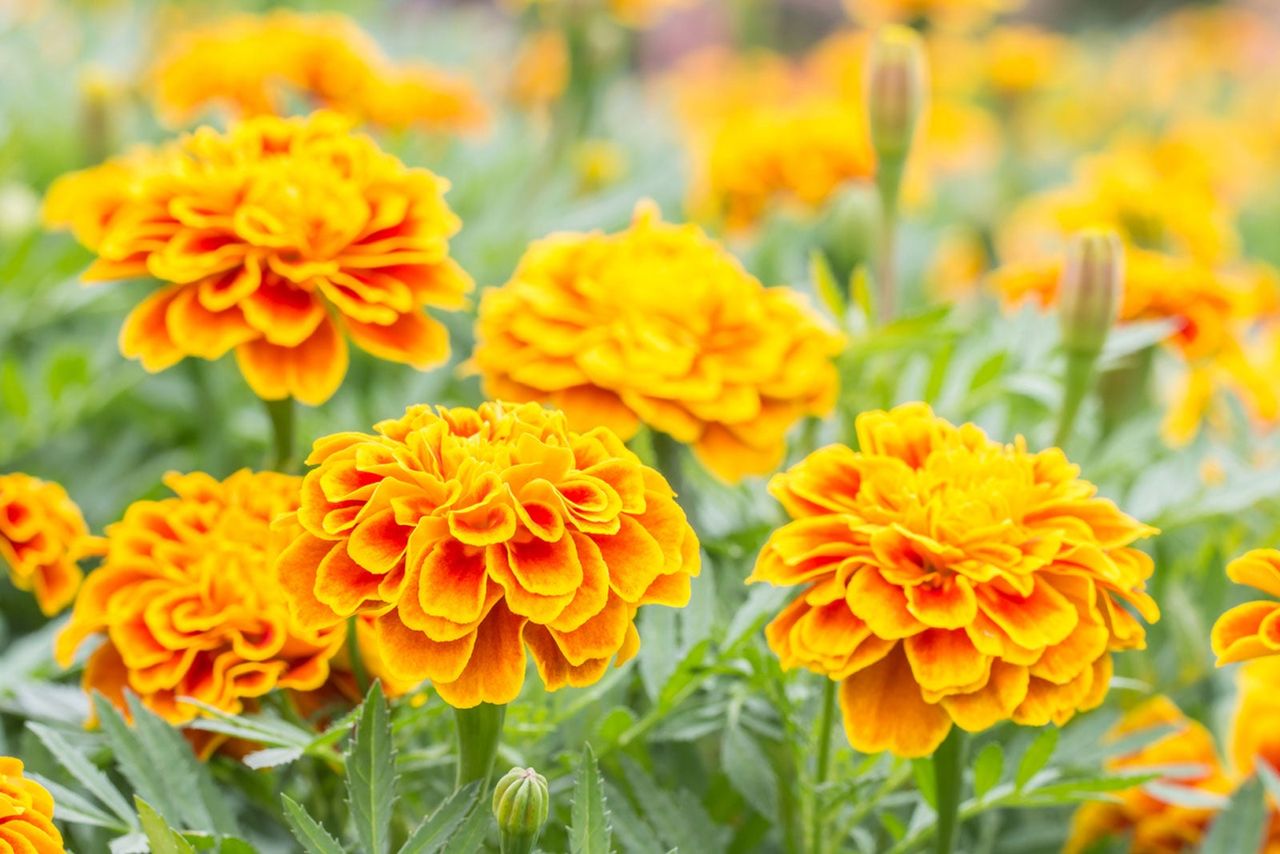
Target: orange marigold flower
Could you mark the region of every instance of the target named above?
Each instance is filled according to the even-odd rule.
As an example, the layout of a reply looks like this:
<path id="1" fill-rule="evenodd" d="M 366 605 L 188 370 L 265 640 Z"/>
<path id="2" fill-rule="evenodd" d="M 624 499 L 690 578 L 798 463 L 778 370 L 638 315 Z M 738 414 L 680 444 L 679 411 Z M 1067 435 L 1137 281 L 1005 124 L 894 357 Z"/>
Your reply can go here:
<path id="1" fill-rule="evenodd" d="M 151 371 L 161 371 L 189 355 L 214 360 L 234 349 L 240 369 L 255 392 L 264 399 L 294 398 L 309 404 L 321 404 L 337 390 L 347 369 L 348 355 L 344 334 L 373 355 L 424 369 L 443 362 L 449 352 L 446 328 L 423 311 L 424 306 L 461 308 L 472 281 L 448 255 L 448 241 L 460 224 L 443 199 L 449 183 L 424 169 L 409 169 L 366 136 L 349 133 L 345 120 L 326 112 L 304 119 L 256 118 L 222 134 L 206 127 L 158 150 L 145 150 L 57 180 L 46 198 L 45 219 L 52 226 L 68 226 L 98 257 L 84 276 L 88 282 L 150 276 L 165 283 L 129 314 L 121 333 L 121 350 Z"/>
<path id="2" fill-rule="evenodd" d="M 1229 739 L 1230 758 L 1235 772 L 1242 776 L 1252 774 L 1258 761 L 1266 762 L 1273 769 L 1280 770 L 1280 729 L 1276 725 L 1280 715 L 1280 657 L 1268 657 L 1250 661 L 1238 669 L 1237 680 L 1239 703 L 1233 717 Z M 1280 844 L 1280 827 L 1276 841 Z"/>
<path id="3" fill-rule="evenodd" d="M 1059 724 L 1103 701 L 1112 670 L 1111 651 L 1143 647 L 1145 633 L 1129 606 L 1150 622 L 1159 618 L 1155 602 L 1143 591 L 1153 561 L 1129 544 L 1153 533 L 1100 496 L 1058 448 L 1030 453 L 1020 437 L 1012 446 L 993 442 L 973 423 L 955 427 L 919 403 L 859 415 L 855 425 L 860 452 L 840 445 L 823 448 L 772 480 L 769 489 L 795 520 L 772 533 L 749 580 L 806 588 L 766 629 L 767 640 L 785 668 L 804 667 L 839 681 L 845 729 L 852 747 L 863 752 L 889 750 L 901 756 L 927 756 L 942 742 L 953 724 L 978 732 L 1006 718 L 1025 725 Z"/>
<path id="4" fill-rule="evenodd" d="M 1280 601 L 1260 600 L 1246 603 L 1230 609 L 1219 618 L 1212 629 L 1211 644 L 1220 665 L 1266 656 L 1280 655 Z M 1229 578 L 1236 583 L 1250 586 L 1280 600 L 1280 549 L 1257 549 L 1247 553 L 1228 564 L 1226 571 Z"/>
<path id="5" fill-rule="evenodd" d="M 25 777 L 23 763 L 17 758 L 0 756 L 0 849 L 18 854 L 62 854 L 65 850 L 62 836 L 53 822 L 54 802 L 49 792 L 38 783 Z"/>
<path id="6" fill-rule="evenodd" d="M 834 403 L 838 378 L 831 359 L 843 343 L 788 287 L 765 287 L 696 226 L 663 223 L 651 203 L 641 203 L 630 228 L 611 236 L 597 232 L 553 235 L 531 246 L 506 286 L 486 291 L 481 302 L 473 364 L 492 398 L 545 401 L 564 410 L 577 427 L 605 425 L 627 440 L 642 422 L 690 445 L 707 468 L 726 480 L 773 470 L 783 459 L 786 432 L 801 416 L 827 413 Z"/>
<path id="7" fill-rule="evenodd" d="M 445 702 L 457 708 L 512 701 L 523 686 L 527 646 L 548 689 L 594 684 L 614 659 L 618 665 L 635 655 L 640 642 L 633 621 L 638 607 L 646 604 L 685 605 L 700 565 L 697 539 L 662 474 L 641 464 L 611 431 L 601 427 L 581 434 L 569 430 L 564 415 L 533 404 L 484 403 L 479 409 L 410 407 L 402 418 L 378 423 L 375 434 L 343 433 L 319 439 L 313 446 L 296 521 L 303 530 L 278 558 L 277 571 L 298 622 L 320 632 L 353 614 L 374 615 L 377 652 L 391 677 L 409 681 L 430 679 Z"/>
<path id="8" fill-rule="evenodd" d="M 215 107 L 226 108 L 235 118 L 286 114 L 291 103 L 318 105 L 353 118 L 396 129 L 417 125 L 433 131 L 464 132 L 484 127 L 488 113 L 470 81 L 424 64 L 396 65 L 384 58 L 376 43 L 351 20 L 340 14 L 303 14 L 283 9 L 262 15 L 238 15 L 177 35 L 149 69 L 150 88 L 161 115 L 172 125 L 184 125 Z"/>
<path id="9" fill-rule="evenodd" d="M 297 508 L 301 477 L 241 470 L 221 482 L 204 473 L 166 475 L 165 483 L 177 496 L 131 504 L 121 521 L 107 528 L 108 549 L 102 566 L 88 577 L 77 599 L 70 623 L 57 640 L 56 654 L 65 667 L 79 645 L 93 634 L 106 636 L 87 662 L 83 680 L 86 691 L 98 691 L 124 709 L 123 690 L 132 690 L 146 706 L 172 723 L 186 723 L 198 714 L 197 708 L 178 699 L 188 696 L 235 714 L 249 701 L 279 687 L 306 691 L 320 687 L 329 676 L 329 661 L 345 639 L 344 626 L 308 627 L 291 618 L 283 592 L 270 571 L 270 560 L 290 534 L 287 528 L 272 530 L 273 518 Z"/>
<path id="10" fill-rule="evenodd" d="M 74 599 L 83 575 L 77 563 L 78 559 L 100 552 L 101 540 L 91 536 L 79 509 L 62 486 L 20 473 L 0 475 L 0 564 L 7 564 L 10 578 L 18 589 L 33 592 L 39 607 L 46 616 L 57 614 Z"/>

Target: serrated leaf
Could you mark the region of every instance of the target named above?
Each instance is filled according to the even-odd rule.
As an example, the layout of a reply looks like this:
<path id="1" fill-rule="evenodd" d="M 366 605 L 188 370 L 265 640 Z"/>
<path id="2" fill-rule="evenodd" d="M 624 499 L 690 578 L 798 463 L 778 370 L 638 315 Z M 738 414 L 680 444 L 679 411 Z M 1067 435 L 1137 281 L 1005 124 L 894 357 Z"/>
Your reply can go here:
<path id="1" fill-rule="evenodd" d="M 395 755 L 389 711 L 380 683 L 375 680 L 365 698 L 346 759 L 346 780 L 348 797 L 357 836 L 364 851 L 370 854 L 386 854 L 390 847 L 390 829 L 396 795 L 396 780 Z"/>
<path id="2" fill-rule="evenodd" d="M 134 797 L 142 830 L 146 837 L 151 854 L 194 854 L 195 848 L 177 832 L 171 828 L 164 818 L 141 797 Z"/>
<path id="3" fill-rule="evenodd" d="M 136 816 L 125 798 L 107 776 L 65 739 L 62 734 L 42 724 L 28 723 L 27 727 L 50 752 L 54 759 L 123 823 L 124 830 L 137 828 Z"/>
<path id="4" fill-rule="evenodd" d="M 208 716 L 194 720 L 188 726 L 193 729 L 217 733 L 274 747 L 296 747 L 304 750 L 311 745 L 316 738 L 315 734 L 280 719 L 263 715 L 232 715 L 220 709 L 192 698 L 182 697 L 178 701 L 198 708 Z"/>
<path id="5" fill-rule="evenodd" d="M 471 811 L 462 825 L 455 831 L 442 850 L 443 854 L 474 854 L 482 849 L 487 831 L 493 820 L 490 810 L 478 808 Z"/>
<path id="6" fill-rule="evenodd" d="M 1200 849 L 1200 854 L 1241 854 L 1260 850 L 1267 827 L 1267 808 L 1263 783 L 1255 776 L 1246 781 L 1233 795 L 1229 804 L 1212 823 Z"/>
<path id="7" fill-rule="evenodd" d="M 661 786 L 637 763 L 628 756 L 622 755 L 621 760 L 625 778 L 634 796 L 634 802 L 657 832 L 665 844 L 686 852 L 718 851 L 723 846 L 719 830 L 697 798 L 682 790 Z"/>
<path id="8" fill-rule="evenodd" d="M 481 787 L 480 781 L 475 781 L 454 792 L 420 823 L 400 850 L 399 854 L 436 854 L 444 848 L 448 841 L 477 806 Z"/>
<path id="9" fill-rule="evenodd" d="M 1043 729 L 1027 748 L 1020 761 L 1015 779 L 1015 785 L 1020 791 L 1041 770 L 1046 767 L 1053 755 L 1061 731 L 1056 727 L 1050 726 Z"/>
<path id="10" fill-rule="evenodd" d="M 1004 753 L 1001 744 L 993 741 L 986 744 L 979 752 L 974 762 L 974 785 L 975 797 L 980 799 L 988 793 L 999 781 L 1003 772 Z"/>
<path id="11" fill-rule="evenodd" d="M 76 792 L 37 773 L 28 771 L 26 776 L 43 786 L 53 797 L 55 805 L 55 818 L 60 821 L 103 827 L 122 833 L 130 831 L 134 825 L 133 821 L 126 823 L 102 809 Z"/>
<path id="12" fill-rule="evenodd" d="M 738 724 L 725 729 L 721 747 L 723 765 L 728 780 L 754 810 L 772 822 L 778 819 L 778 784 L 773 767 L 765 753 L 751 736 Z"/>
<path id="13" fill-rule="evenodd" d="M 304 751 L 296 747 L 273 747 L 252 752 L 244 756 L 243 761 L 246 766 L 255 770 L 259 770 L 278 767 L 292 763 L 304 755 Z"/>
<path id="14" fill-rule="evenodd" d="M 585 744 L 580 760 L 573 795 L 569 833 L 570 851 L 574 854 L 609 854 L 611 834 L 608 826 L 602 780 L 591 745 Z"/>
<path id="15" fill-rule="evenodd" d="M 610 823 L 614 840 L 620 850 L 625 854 L 662 854 L 668 850 L 662 843 L 654 829 L 637 813 L 624 793 L 606 781 L 605 787 L 606 801 L 609 806 Z"/>
<path id="16" fill-rule="evenodd" d="M 108 845 L 111 854 L 148 854 L 149 848 L 147 837 L 141 832 L 134 832 L 111 840 Z"/>
<path id="17" fill-rule="evenodd" d="M 282 795 L 285 817 L 292 833 L 307 854 L 344 854 L 344 850 L 337 840 L 300 805 L 286 795 Z"/>
<path id="18" fill-rule="evenodd" d="M 117 708 L 99 694 L 95 694 L 92 699 L 99 725 L 107 740 L 120 771 L 133 787 L 136 795 L 142 798 L 166 820 L 178 821 L 184 809 L 168 785 L 164 759 L 158 765 L 148 753 L 139 737 L 128 726 Z"/>

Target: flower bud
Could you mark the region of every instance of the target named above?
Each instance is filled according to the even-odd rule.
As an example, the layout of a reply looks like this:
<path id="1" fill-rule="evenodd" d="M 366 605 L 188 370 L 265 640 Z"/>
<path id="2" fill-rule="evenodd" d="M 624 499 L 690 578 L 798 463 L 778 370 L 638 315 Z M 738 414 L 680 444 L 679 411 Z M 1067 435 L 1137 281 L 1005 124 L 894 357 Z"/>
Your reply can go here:
<path id="1" fill-rule="evenodd" d="M 498 781 L 493 798 L 493 811 L 499 828 L 502 854 L 528 854 L 532 851 L 549 813 L 549 799 L 547 780 L 532 768 L 527 769 L 515 767 Z"/>
<path id="2" fill-rule="evenodd" d="M 927 96 L 927 65 L 920 36 L 913 30 L 903 26 L 887 26 L 878 31 L 869 49 L 866 76 L 866 100 L 871 141 L 880 161 L 904 159 L 909 149 Z"/>
<path id="3" fill-rule="evenodd" d="M 1123 246 L 1118 236 L 1110 230 L 1087 230 L 1078 234 L 1069 245 L 1059 288 L 1058 307 L 1063 346 L 1069 352 L 1095 354 L 1101 351 L 1110 330 L 1117 320 L 1123 287 Z"/>

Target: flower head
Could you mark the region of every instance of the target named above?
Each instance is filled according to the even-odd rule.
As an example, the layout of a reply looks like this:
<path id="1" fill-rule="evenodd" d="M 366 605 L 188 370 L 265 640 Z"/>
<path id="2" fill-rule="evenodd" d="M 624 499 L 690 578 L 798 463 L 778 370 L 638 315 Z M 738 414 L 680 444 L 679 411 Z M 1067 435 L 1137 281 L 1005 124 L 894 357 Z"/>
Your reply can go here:
<path id="1" fill-rule="evenodd" d="M 1253 601 L 1232 608 L 1218 619 L 1212 630 L 1212 646 L 1220 665 L 1266 656 L 1280 655 L 1280 601 L 1274 601 L 1280 598 L 1280 549 L 1255 549 L 1228 564 L 1226 572 L 1232 581 L 1258 589 L 1276 599 Z"/>
<path id="2" fill-rule="evenodd" d="M 202 473 L 166 475 L 165 482 L 176 496 L 131 504 L 121 521 L 107 528 L 108 549 L 103 563 L 84 583 L 68 626 L 57 640 L 57 656 L 66 665 L 79 645 L 92 635 L 105 636 L 90 658 L 83 677 L 86 691 L 98 691 L 122 707 L 125 688 L 136 694 L 148 708 L 173 723 L 184 723 L 199 714 L 196 707 L 178 701 L 186 696 L 235 714 L 248 701 L 279 687 L 307 691 L 320 687 L 329 676 L 329 661 L 345 639 L 344 627 L 307 627 L 290 618 L 283 592 L 270 573 L 270 559 L 289 532 L 270 528 L 274 517 L 298 507 L 300 477 L 242 470 L 221 481 Z"/>
<path id="3" fill-rule="evenodd" d="M 548 689 L 595 683 L 615 658 L 619 664 L 636 654 L 640 641 L 633 622 L 638 607 L 647 604 L 685 605 L 700 564 L 697 539 L 662 475 L 644 465 L 605 427 L 578 434 L 568 429 L 564 415 L 533 404 L 484 403 L 479 409 L 411 407 L 402 418 L 376 424 L 375 434 L 343 433 L 319 439 L 313 446 L 296 521 L 301 531 L 280 556 L 276 571 L 299 623 L 320 632 L 354 614 L 374 614 L 376 648 L 389 675 L 404 680 L 430 679 L 445 702 L 459 708 L 512 701 L 522 688 L 528 648 Z"/>
<path id="4" fill-rule="evenodd" d="M 53 822 L 54 802 L 49 792 L 38 783 L 25 777 L 23 763 L 17 758 L 0 756 L 0 849 L 21 854 L 62 854 L 65 850 L 61 834 Z"/>
<path id="5" fill-rule="evenodd" d="M 846 732 L 856 750 L 918 757 L 934 751 L 954 724 L 978 732 L 1006 718 L 1027 725 L 1059 724 L 1103 701 L 1111 672 L 1111 651 L 1143 647 L 1145 632 L 1129 607 L 1149 621 L 1159 618 L 1155 603 L 1142 589 L 1153 568 L 1149 557 L 1129 545 L 1153 532 L 1101 497 L 1056 447 L 1032 454 L 1021 439 L 1009 446 L 993 442 L 975 425 L 952 426 L 923 404 L 906 404 L 890 411 L 862 413 L 855 422 L 860 452 L 841 445 L 823 448 L 772 480 L 769 489 L 795 520 L 772 533 L 749 580 L 804 587 L 803 592 L 767 627 L 767 640 L 786 668 L 802 666 L 842 682 L 840 696 Z"/>
<path id="6" fill-rule="evenodd" d="M 663 223 L 651 206 L 641 205 L 630 228 L 617 234 L 556 234 L 531 246 L 507 285 L 486 292 L 481 303 L 473 365 L 479 371 L 489 396 L 518 400 L 543 400 L 564 410 L 577 428 L 604 425 L 627 439 L 644 423 L 690 445 L 707 467 L 726 480 L 774 469 L 783 458 L 786 431 L 802 416 L 827 412 L 833 404 L 837 378 L 831 359 L 842 343 L 789 288 L 765 287 L 696 226 Z"/>
<path id="7" fill-rule="evenodd" d="M 189 355 L 214 360 L 233 350 L 249 386 L 265 400 L 290 396 L 314 405 L 328 399 L 341 384 L 349 360 L 344 334 L 373 355 L 425 369 L 444 360 L 448 352 L 447 330 L 422 307 L 460 308 L 472 282 L 448 255 L 448 241 L 460 224 L 442 197 L 449 183 L 425 170 L 407 168 L 365 136 L 350 133 L 343 118 L 322 112 L 306 119 L 256 118 L 221 133 L 205 127 L 159 150 L 145 150 L 59 180 L 50 190 L 44 214 L 50 225 L 69 227 L 98 257 L 84 277 L 91 281 L 150 276 L 163 284 L 130 314 L 121 333 L 121 350 L 151 371 L 163 370 Z"/>
<path id="8" fill-rule="evenodd" d="M 10 578 L 19 589 L 32 591 L 42 612 L 47 616 L 55 615 L 73 600 L 83 575 L 77 563 L 80 558 L 100 552 L 101 540 L 91 536 L 79 509 L 60 485 L 19 473 L 0 475 L 0 565 L 7 565 Z"/>

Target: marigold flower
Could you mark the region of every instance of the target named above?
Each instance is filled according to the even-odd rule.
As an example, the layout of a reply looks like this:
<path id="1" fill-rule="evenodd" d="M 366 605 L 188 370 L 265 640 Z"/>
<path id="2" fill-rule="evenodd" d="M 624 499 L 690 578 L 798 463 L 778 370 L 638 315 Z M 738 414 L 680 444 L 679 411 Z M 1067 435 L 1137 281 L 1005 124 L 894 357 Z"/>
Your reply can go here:
<path id="1" fill-rule="evenodd" d="M 448 254 L 448 241 L 460 224 L 442 197 L 449 183 L 426 170 L 407 168 L 365 136 L 349 133 L 344 119 L 321 112 L 307 119 L 256 118 L 222 134 L 206 127 L 158 150 L 145 150 L 57 180 L 46 198 L 45 219 L 52 226 L 67 226 L 98 257 L 84 276 L 88 282 L 150 276 L 165 283 L 130 314 L 121 333 L 121 350 L 154 373 L 190 356 L 215 360 L 234 349 L 239 367 L 253 390 L 263 399 L 295 398 L 310 405 L 325 402 L 341 384 L 349 360 L 344 334 L 373 355 L 424 369 L 444 361 L 448 352 L 447 331 L 423 307 L 459 308 L 473 283 Z"/>
<path id="2" fill-rule="evenodd" d="M 555 28 L 547 28 L 532 33 L 523 40 L 512 63 L 512 68 L 509 80 L 509 96 L 516 105 L 526 109 L 545 109 L 558 100 L 568 85 L 570 73 L 570 60 L 568 43 L 563 32 Z"/>
<path id="3" fill-rule="evenodd" d="M 0 849 L 18 854 L 62 854 L 65 850 L 61 833 L 53 823 L 54 803 L 51 795 L 43 786 L 25 777 L 23 763 L 17 758 L 0 756 Z"/>
<path id="4" fill-rule="evenodd" d="M 1217 620 L 1211 633 L 1211 644 L 1220 665 L 1266 656 L 1280 655 L 1280 601 L 1259 600 L 1246 603 L 1230 609 Z M 1226 570 L 1228 577 L 1234 582 L 1252 587 L 1280 600 L 1280 549 L 1255 549 L 1229 563 Z"/>
<path id="5" fill-rule="evenodd" d="M 20 473 L 0 475 L 0 564 L 7 564 L 10 578 L 18 589 L 33 592 L 39 607 L 46 616 L 57 614 L 74 599 L 83 575 L 77 563 L 80 558 L 100 553 L 101 539 L 91 536 L 79 509 L 62 486 Z"/>
<path id="6" fill-rule="evenodd" d="M 615 234 L 559 234 L 533 244 L 506 285 L 486 292 L 481 302 L 472 366 L 479 372 L 490 397 L 545 401 L 564 410 L 577 428 L 605 425 L 627 440 L 642 422 L 688 444 L 707 467 L 726 481 L 773 470 L 783 459 L 786 431 L 805 414 L 825 414 L 833 405 L 838 377 L 830 360 L 843 343 L 789 288 L 764 286 L 696 226 L 663 223 L 651 203 L 641 203 L 630 228 Z"/>
<path id="7" fill-rule="evenodd" d="M 89 658 L 82 681 L 87 692 L 97 691 L 124 709 L 123 690 L 135 693 L 147 707 L 174 724 L 186 723 L 198 714 L 197 708 L 178 699 L 187 696 L 232 713 L 241 711 L 245 703 L 278 687 L 312 691 L 329 677 L 329 661 L 345 639 L 344 626 L 308 627 L 291 618 L 281 589 L 270 573 L 270 560 L 290 534 L 287 528 L 272 531 L 272 519 L 297 508 L 301 477 L 242 469 L 221 482 L 204 473 L 168 474 L 164 482 L 177 496 L 131 504 L 121 521 L 107 528 L 107 553 L 102 565 L 84 582 L 69 623 L 56 642 L 56 656 L 66 667 L 83 641 L 100 633 L 105 639 Z"/>
<path id="8" fill-rule="evenodd" d="M 804 667 L 841 682 L 840 698 L 847 738 L 856 750 L 919 757 L 933 752 L 954 725 L 978 732 L 1006 718 L 1025 725 L 1060 724 L 1103 701 L 1112 669 L 1111 652 L 1144 646 L 1144 630 L 1129 608 L 1151 622 L 1159 617 L 1155 602 L 1143 591 L 1153 561 L 1129 544 L 1155 533 L 1100 496 L 1057 447 L 1032 454 L 1020 437 L 1012 446 L 993 442 L 976 425 L 953 426 L 919 403 L 859 415 L 856 424 L 859 452 L 840 445 L 823 448 L 772 480 L 769 489 L 795 520 L 771 534 L 748 581 L 806 587 L 766 629 L 767 640 L 785 668 Z"/>
<path id="9" fill-rule="evenodd" d="M 619 665 L 636 654 L 640 640 L 633 623 L 639 605 L 684 606 L 700 566 L 697 540 L 664 477 L 644 465 L 607 428 L 570 432 L 563 414 L 531 404 L 484 403 L 478 409 L 410 407 L 402 418 L 378 423 L 375 434 L 341 433 L 315 441 L 295 521 L 303 530 L 280 555 L 276 569 L 298 623 L 320 632 L 354 614 L 375 615 L 375 646 L 390 676 L 409 681 L 430 679 L 443 700 L 457 708 L 509 703 L 523 687 L 527 646 L 548 689 L 592 684 L 604 674 L 612 658 Z"/>
<path id="10" fill-rule="evenodd" d="M 350 19 L 338 14 L 301 14 L 283 9 L 263 15 L 238 15 L 178 35 L 151 66 L 148 75 L 159 112 L 172 126 L 184 125 L 216 106 L 229 110 L 234 118 L 286 114 L 291 103 L 318 105 L 353 118 L 396 129 L 417 125 L 433 131 L 465 132 L 484 127 L 488 114 L 472 84 L 460 77 L 424 64 L 394 65 L 382 55 L 375 42 Z"/>

